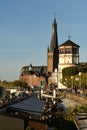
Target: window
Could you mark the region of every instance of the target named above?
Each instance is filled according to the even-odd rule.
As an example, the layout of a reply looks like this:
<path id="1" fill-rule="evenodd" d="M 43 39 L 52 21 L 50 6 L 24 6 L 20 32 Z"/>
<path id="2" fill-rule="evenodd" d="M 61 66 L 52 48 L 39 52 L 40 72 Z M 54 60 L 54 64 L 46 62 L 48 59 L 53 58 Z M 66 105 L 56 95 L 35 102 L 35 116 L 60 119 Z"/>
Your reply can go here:
<path id="1" fill-rule="evenodd" d="M 60 54 L 64 54 L 65 52 L 63 48 L 61 49 L 60 50 Z"/>
<path id="2" fill-rule="evenodd" d="M 71 53 L 71 49 L 70 48 L 66 48 L 65 51 L 66 55 L 67 54 Z"/>
<path id="3" fill-rule="evenodd" d="M 77 48 L 73 48 L 73 54 L 78 54 L 78 49 Z"/>

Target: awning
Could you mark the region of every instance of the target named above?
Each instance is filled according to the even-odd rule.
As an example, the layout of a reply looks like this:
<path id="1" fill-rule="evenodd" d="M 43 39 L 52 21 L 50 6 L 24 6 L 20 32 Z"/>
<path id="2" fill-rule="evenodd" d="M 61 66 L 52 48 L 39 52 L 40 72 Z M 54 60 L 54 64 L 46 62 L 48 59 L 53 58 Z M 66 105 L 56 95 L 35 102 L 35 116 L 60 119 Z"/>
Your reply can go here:
<path id="1" fill-rule="evenodd" d="M 64 89 L 67 89 L 67 87 L 62 84 L 63 83 L 58 82 L 58 89 L 62 89 L 60 90 Z"/>
<path id="2" fill-rule="evenodd" d="M 37 95 L 33 95 L 28 98 L 17 103 L 11 105 L 7 108 L 14 110 L 22 112 L 31 113 L 29 114 L 38 115 L 39 116 L 40 114 L 41 116 L 44 108 L 44 101 L 40 100 L 35 96 Z"/>

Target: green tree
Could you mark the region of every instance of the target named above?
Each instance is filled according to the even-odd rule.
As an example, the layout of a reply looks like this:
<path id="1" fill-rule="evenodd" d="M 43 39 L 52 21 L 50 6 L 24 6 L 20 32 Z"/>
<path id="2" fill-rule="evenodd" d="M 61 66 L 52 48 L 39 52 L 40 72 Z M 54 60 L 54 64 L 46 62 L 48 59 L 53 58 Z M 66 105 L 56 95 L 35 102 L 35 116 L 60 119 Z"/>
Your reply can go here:
<path id="1" fill-rule="evenodd" d="M 28 83 L 24 82 L 18 80 L 14 80 L 16 81 L 13 81 L 13 86 L 20 87 L 26 87 L 28 85 L 26 84 Z"/>
<path id="2" fill-rule="evenodd" d="M 76 75 L 76 73 L 77 75 L 79 71 L 78 67 L 67 67 L 62 70 L 63 77 L 72 76 Z"/>

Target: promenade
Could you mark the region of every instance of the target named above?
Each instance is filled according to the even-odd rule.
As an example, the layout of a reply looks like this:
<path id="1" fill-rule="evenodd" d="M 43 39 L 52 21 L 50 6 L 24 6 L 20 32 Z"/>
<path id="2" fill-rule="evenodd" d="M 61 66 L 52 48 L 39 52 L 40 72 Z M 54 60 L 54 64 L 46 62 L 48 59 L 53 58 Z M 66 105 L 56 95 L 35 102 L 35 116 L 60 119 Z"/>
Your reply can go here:
<path id="1" fill-rule="evenodd" d="M 78 117 L 76 114 L 76 118 L 74 122 L 77 128 L 77 130 L 87 130 L 87 114 L 85 113 L 79 113 Z M 71 107 L 75 107 L 77 104 L 77 106 L 81 106 L 82 104 L 72 99 L 66 98 L 62 99 L 62 102 L 63 100 L 62 105 L 63 109 L 67 110 L 67 108 Z"/>
<path id="2" fill-rule="evenodd" d="M 72 99 L 67 98 L 63 98 L 65 99 L 62 99 L 63 103 L 66 108 L 71 107 L 75 107 L 76 105 L 81 106 L 82 104 Z"/>

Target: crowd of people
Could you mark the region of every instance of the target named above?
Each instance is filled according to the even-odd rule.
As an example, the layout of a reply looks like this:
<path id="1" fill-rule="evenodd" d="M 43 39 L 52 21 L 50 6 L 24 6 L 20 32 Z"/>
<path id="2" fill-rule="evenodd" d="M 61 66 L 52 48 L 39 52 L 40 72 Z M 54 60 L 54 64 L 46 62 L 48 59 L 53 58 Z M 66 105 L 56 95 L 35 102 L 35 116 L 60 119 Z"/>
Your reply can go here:
<path id="1" fill-rule="evenodd" d="M 31 95 L 32 93 L 32 91 L 28 91 L 27 94 L 24 90 L 21 94 L 20 92 L 17 96 L 15 92 L 11 93 L 8 93 L 5 95 L 6 96 L 1 99 L 0 100 L 0 108 L 1 108 L 14 103 L 23 99 Z"/>

